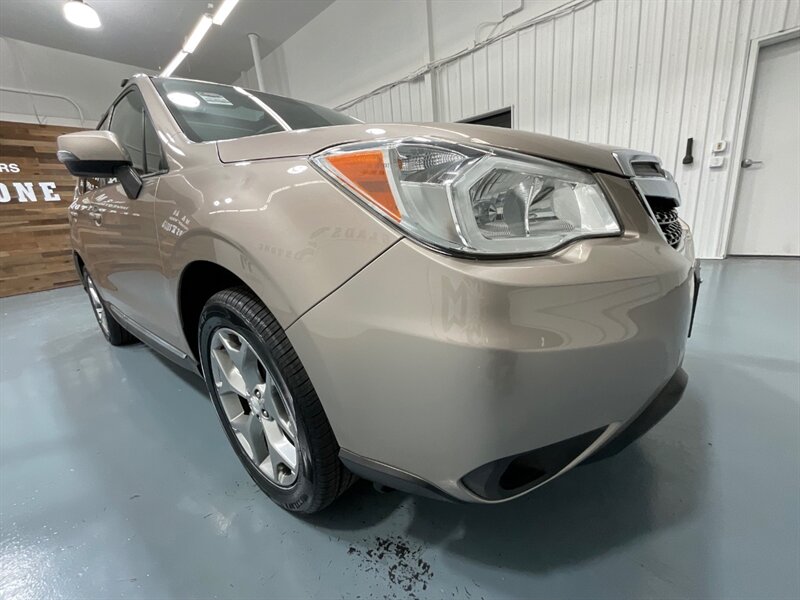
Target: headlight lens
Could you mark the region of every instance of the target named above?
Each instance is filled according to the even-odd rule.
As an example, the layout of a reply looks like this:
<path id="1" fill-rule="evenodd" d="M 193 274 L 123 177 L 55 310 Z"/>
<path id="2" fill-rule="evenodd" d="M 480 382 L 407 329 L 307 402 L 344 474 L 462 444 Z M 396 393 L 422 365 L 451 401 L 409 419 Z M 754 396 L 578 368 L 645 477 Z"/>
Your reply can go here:
<path id="1" fill-rule="evenodd" d="M 407 139 L 342 145 L 313 156 L 312 162 L 375 210 L 398 225 L 413 238 L 442 249 L 480 255 L 529 254 L 545 253 L 576 239 L 620 234 L 620 227 L 599 185 L 590 173 L 547 160 L 426 138 Z"/>

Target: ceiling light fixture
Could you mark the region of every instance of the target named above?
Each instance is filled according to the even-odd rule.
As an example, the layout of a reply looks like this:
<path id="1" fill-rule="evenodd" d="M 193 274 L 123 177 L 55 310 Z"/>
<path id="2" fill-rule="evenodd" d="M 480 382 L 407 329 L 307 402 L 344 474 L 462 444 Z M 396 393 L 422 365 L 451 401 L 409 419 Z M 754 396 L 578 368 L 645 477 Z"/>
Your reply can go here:
<path id="1" fill-rule="evenodd" d="M 181 49 L 173 59 L 163 70 L 160 75 L 162 77 L 169 77 L 178 67 L 186 57 L 189 54 Z"/>
<path id="2" fill-rule="evenodd" d="M 239 0 L 224 0 L 216 12 L 213 17 L 213 23 L 216 25 L 222 25 L 237 4 L 238 4 Z"/>
<path id="3" fill-rule="evenodd" d="M 212 19 L 208 14 L 204 14 L 186 41 L 183 46 L 183 51 L 189 53 L 194 52 L 203 38 L 210 28 L 212 24 Z"/>
<path id="4" fill-rule="evenodd" d="M 96 29 L 101 27 L 101 21 L 95 9 L 82 0 L 69 0 L 63 6 L 63 15 L 68 22 L 76 26 L 89 29 Z"/>
<path id="5" fill-rule="evenodd" d="M 185 42 L 181 50 L 163 70 L 160 75 L 162 77 L 169 77 L 180 65 L 189 53 L 193 53 L 197 48 L 202 40 L 213 24 L 222 25 L 231 13 L 240 0 L 223 0 L 213 17 L 208 14 L 203 15 Z M 83 5 L 85 3 L 74 0 L 68 4 L 76 3 Z M 65 6 L 65 16 L 66 14 L 66 4 Z"/>

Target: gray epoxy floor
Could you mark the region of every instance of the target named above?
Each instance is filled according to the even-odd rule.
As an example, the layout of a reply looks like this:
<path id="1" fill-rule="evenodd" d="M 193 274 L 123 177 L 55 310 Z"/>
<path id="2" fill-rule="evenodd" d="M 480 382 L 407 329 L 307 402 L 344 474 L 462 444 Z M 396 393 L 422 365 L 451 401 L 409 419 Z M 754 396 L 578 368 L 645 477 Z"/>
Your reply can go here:
<path id="1" fill-rule="evenodd" d="M 229 448 L 199 379 L 175 370 L 143 346 L 113 349 L 102 340 L 82 291 L 75 288 L 0 300 L 2 339 L 0 347 L 0 598 L 405 598 L 573 597 L 800 598 L 800 261 L 739 259 L 704 263 L 705 284 L 685 365 L 691 379 L 684 400 L 654 431 L 615 459 L 581 468 L 518 501 L 494 507 L 455 505 L 393 493 L 381 495 L 360 483 L 324 515 L 298 519 L 273 506 L 248 479 Z"/>

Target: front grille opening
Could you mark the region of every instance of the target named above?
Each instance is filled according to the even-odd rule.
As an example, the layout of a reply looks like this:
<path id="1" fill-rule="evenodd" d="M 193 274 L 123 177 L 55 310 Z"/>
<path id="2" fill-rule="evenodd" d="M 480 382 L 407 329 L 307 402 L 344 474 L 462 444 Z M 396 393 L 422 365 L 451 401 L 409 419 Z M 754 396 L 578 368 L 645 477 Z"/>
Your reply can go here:
<path id="1" fill-rule="evenodd" d="M 667 241 L 673 248 L 677 248 L 680 244 L 683 238 L 683 229 L 678 219 L 678 214 L 675 208 L 663 211 L 653 211 L 655 219 L 659 226 Z"/>
<path id="2" fill-rule="evenodd" d="M 683 239 L 684 231 L 680 224 L 675 199 L 649 195 L 643 198 L 652 212 L 654 218 L 670 246 L 677 249 L 680 245 Z"/>
<path id="3" fill-rule="evenodd" d="M 653 212 L 667 212 L 676 208 L 676 203 L 674 199 L 650 195 L 646 197 L 647 204 Z"/>

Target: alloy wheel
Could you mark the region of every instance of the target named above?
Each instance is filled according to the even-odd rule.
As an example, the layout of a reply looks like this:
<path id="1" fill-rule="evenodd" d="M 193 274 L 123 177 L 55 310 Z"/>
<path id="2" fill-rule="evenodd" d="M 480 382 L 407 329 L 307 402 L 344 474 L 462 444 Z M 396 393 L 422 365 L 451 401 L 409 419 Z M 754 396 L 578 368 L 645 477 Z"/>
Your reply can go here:
<path id="1" fill-rule="evenodd" d="M 296 423 L 288 392 L 282 391 L 278 381 L 248 341 L 240 333 L 228 328 L 221 328 L 214 332 L 211 342 L 210 359 L 213 380 L 222 408 L 240 446 L 257 467 L 271 482 L 283 487 L 289 487 L 296 481 L 300 454 Z"/>
<path id="2" fill-rule="evenodd" d="M 109 334 L 109 326 L 105 308 L 101 300 L 98 292 L 91 276 L 87 276 L 86 283 L 91 305 L 98 323 L 107 337 Z"/>

